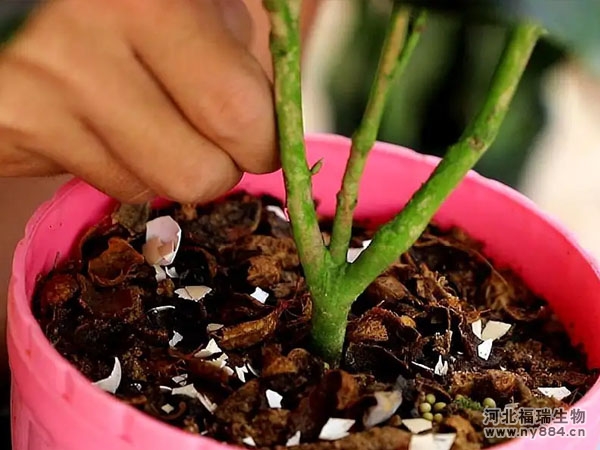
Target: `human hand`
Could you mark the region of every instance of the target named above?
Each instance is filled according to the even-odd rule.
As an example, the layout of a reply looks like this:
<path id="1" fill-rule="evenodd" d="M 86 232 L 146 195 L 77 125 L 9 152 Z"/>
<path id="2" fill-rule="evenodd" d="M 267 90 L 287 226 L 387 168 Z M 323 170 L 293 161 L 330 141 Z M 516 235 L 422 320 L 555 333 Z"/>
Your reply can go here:
<path id="1" fill-rule="evenodd" d="M 33 176 L 69 172 L 80 177 L 121 201 L 144 202 L 156 195 L 187 203 L 211 200 L 234 186 L 244 171 L 260 173 L 278 168 L 271 86 L 262 68 L 245 46 L 250 42 L 251 22 L 241 0 L 56 0 L 44 4 L 0 55 L 0 176 Z"/>

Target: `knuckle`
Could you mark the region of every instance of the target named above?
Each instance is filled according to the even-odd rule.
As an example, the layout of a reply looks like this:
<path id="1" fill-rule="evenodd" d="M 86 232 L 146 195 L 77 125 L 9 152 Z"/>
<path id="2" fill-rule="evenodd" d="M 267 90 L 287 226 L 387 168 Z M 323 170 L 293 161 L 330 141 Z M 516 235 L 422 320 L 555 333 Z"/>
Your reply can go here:
<path id="1" fill-rule="evenodd" d="M 226 140 L 238 140 L 246 132 L 251 132 L 262 128 L 262 122 L 270 118 L 264 91 L 251 76 L 236 76 L 232 81 L 224 84 L 225 88 L 219 95 L 214 98 L 214 107 L 215 129 L 221 139 Z"/>

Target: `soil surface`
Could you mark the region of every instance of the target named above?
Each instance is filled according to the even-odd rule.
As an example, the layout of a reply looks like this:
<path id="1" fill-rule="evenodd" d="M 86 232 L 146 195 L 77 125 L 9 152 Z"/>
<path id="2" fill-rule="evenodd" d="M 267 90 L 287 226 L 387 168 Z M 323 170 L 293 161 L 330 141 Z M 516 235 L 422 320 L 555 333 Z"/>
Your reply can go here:
<path id="1" fill-rule="evenodd" d="M 484 405 L 497 407 L 566 408 L 582 396 L 595 381 L 599 373 L 586 369 L 585 356 L 569 344 L 569 339 L 544 300 L 531 293 L 512 272 L 495 267 L 482 253 L 483 248 L 459 230 L 442 231 L 431 226 L 414 246 L 373 283 L 354 304 L 348 327 L 344 362 L 340 369 L 332 369 L 309 351 L 311 304 L 287 221 L 281 216 L 279 200 L 238 193 L 218 202 L 196 209 L 178 206 L 152 212 L 148 208 L 122 207 L 83 236 L 77 259 L 59 267 L 40 280 L 33 307 L 43 330 L 55 348 L 92 382 L 111 377 L 117 359 L 122 372 L 115 397 L 155 418 L 188 431 L 247 447 L 358 450 L 399 450 L 417 447 L 408 419 L 426 417 L 426 421 L 412 421 L 413 428 L 424 423 L 438 433 L 455 433 L 453 450 L 486 448 L 500 441 L 484 437 Z M 172 265 L 161 276 L 142 256 L 147 220 L 167 215 L 175 218 L 182 228 L 181 244 Z M 561 401 L 542 394 L 538 387 L 566 387 L 571 393 Z M 368 229 L 356 227 L 352 247 L 360 249 L 373 234 Z M 489 356 L 485 358 L 493 334 Z"/>

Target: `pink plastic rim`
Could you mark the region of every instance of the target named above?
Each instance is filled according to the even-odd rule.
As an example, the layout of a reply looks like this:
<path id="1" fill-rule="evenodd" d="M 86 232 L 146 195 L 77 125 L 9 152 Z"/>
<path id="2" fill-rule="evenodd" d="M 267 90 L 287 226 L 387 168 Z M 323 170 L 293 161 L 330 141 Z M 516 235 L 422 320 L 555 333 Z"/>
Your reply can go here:
<path id="1" fill-rule="evenodd" d="M 53 266 L 57 253 L 67 256 L 83 229 L 91 225 L 115 203 L 83 182 L 72 181 L 60 189 L 53 198 L 38 209 L 27 225 L 25 236 L 16 249 L 9 295 L 8 342 L 13 381 L 13 446 L 14 450 L 123 449 L 157 450 L 166 448 L 219 450 L 232 447 L 208 439 L 192 435 L 157 421 L 118 401 L 94 387 L 51 347 L 31 313 L 30 302 L 37 274 L 46 272 Z M 593 339 L 593 327 L 600 322 L 600 273 L 595 262 L 557 222 L 542 212 L 528 199 L 502 184 L 471 172 L 444 205 L 436 217 L 438 224 L 461 226 L 486 245 L 486 253 L 498 262 L 509 266 L 523 277 L 533 289 L 548 300 L 569 331 L 573 342 L 584 346 L 592 365 L 600 367 L 600 341 Z M 434 168 L 439 159 L 389 144 L 378 143 L 369 160 L 361 188 L 357 217 L 384 221 L 398 211 Z M 332 135 L 315 135 L 307 138 L 309 159 L 312 164 L 324 156 L 324 165 L 314 182 L 314 194 L 320 201 L 319 210 L 325 214 L 331 214 L 349 146 L 348 138 Z M 502 445 L 504 449 L 535 447 L 588 449 L 600 442 L 600 382 L 576 404 L 587 412 L 586 439 L 521 439 Z M 260 176 L 246 176 L 238 187 L 256 193 L 284 194 L 281 173 Z"/>

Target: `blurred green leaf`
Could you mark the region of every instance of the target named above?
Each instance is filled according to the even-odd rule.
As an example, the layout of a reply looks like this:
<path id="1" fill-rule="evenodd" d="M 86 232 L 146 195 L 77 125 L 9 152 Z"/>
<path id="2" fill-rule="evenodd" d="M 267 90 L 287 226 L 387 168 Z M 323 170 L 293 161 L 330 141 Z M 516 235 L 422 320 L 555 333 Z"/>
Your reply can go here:
<path id="1" fill-rule="evenodd" d="M 498 21 L 533 20 L 539 22 L 548 30 L 550 39 L 558 41 L 581 59 L 593 70 L 600 74 L 600 0 L 446 0 L 402 0 L 402 1 L 431 9 L 457 13 L 467 16 L 470 20 L 483 21 L 493 20 Z"/>

